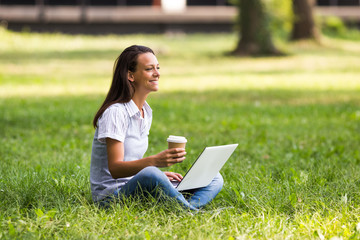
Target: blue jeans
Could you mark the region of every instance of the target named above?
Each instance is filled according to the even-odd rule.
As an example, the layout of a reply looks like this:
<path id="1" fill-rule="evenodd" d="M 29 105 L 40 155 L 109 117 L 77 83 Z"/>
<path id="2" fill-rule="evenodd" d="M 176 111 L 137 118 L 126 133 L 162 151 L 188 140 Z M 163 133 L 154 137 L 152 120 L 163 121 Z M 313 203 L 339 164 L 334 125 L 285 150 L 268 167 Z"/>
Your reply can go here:
<path id="1" fill-rule="evenodd" d="M 217 175 L 208 186 L 183 192 L 184 195 L 174 188 L 172 184 L 167 177 L 161 170 L 156 167 L 146 167 L 138 173 L 122 187 L 114 192 L 116 197 L 123 197 L 134 196 L 137 194 L 146 192 L 157 198 L 163 194 L 168 197 L 173 198 L 178 202 L 185 208 L 193 210 L 197 210 L 205 205 L 211 201 L 219 193 L 222 188 L 223 184 L 223 178 L 219 172 Z"/>

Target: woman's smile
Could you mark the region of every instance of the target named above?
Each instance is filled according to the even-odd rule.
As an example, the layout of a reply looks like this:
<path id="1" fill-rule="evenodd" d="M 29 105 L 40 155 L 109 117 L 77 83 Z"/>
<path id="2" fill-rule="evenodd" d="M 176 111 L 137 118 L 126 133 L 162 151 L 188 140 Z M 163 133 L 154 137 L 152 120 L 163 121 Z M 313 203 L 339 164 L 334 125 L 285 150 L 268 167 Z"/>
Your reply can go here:
<path id="1" fill-rule="evenodd" d="M 159 80 L 157 79 L 155 80 L 150 80 L 150 82 L 154 84 L 158 84 Z"/>

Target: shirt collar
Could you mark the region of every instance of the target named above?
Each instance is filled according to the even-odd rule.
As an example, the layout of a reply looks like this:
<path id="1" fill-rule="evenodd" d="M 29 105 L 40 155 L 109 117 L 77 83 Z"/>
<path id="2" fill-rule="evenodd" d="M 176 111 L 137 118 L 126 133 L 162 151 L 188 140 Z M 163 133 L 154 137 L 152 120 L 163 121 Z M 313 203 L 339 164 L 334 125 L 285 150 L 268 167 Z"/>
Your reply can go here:
<path id="1" fill-rule="evenodd" d="M 137 114 L 140 114 L 140 111 L 137 106 L 134 102 L 133 100 L 128 101 L 130 102 L 125 103 L 125 106 L 130 117 L 132 117 Z M 152 112 L 152 110 L 146 101 L 145 102 L 143 106 L 144 111 L 148 112 L 148 113 Z"/>

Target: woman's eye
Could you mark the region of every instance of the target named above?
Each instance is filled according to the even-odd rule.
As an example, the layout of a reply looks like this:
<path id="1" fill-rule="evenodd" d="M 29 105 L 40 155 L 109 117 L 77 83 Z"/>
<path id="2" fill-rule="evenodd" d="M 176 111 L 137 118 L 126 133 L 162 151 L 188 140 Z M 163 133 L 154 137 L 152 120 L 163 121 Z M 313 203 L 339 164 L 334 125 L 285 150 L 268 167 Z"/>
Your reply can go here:
<path id="1" fill-rule="evenodd" d="M 149 71 L 150 71 L 154 69 L 153 67 L 151 68 L 147 68 L 144 70 Z M 159 68 L 161 67 L 156 67 L 157 70 L 161 69 Z"/>

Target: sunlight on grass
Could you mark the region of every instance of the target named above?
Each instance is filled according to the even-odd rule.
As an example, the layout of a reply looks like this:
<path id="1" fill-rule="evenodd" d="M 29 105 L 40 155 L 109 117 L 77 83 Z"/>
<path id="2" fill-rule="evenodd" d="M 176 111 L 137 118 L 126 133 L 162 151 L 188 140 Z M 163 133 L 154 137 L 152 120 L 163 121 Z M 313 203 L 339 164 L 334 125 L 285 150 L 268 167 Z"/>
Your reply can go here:
<path id="1" fill-rule="evenodd" d="M 29 96 L 49 96 L 85 94 L 105 94 L 110 86 L 113 63 L 122 49 L 134 43 L 148 45 L 156 51 L 161 67 L 161 91 L 201 91 L 219 89 L 259 90 L 274 89 L 303 90 L 309 89 L 316 90 L 360 90 L 360 71 L 359 67 L 360 45 L 347 40 L 324 38 L 322 46 L 307 42 L 301 42 L 291 45 L 285 45 L 289 52 L 296 53 L 285 57 L 269 58 L 238 58 L 226 56 L 236 43 L 236 36 L 231 34 L 225 35 L 211 35 L 212 41 L 207 41 L 207 36 L 203 35 L 155 36 L 134 35 L 124 36 L 74 36 L 58 34 L 43 34 L 13 33 L 0 29 L 0 36 L 3 40 L 0 44 L 0 97 Z M 186 42 L 187 49 L 181 49 Z"/>

